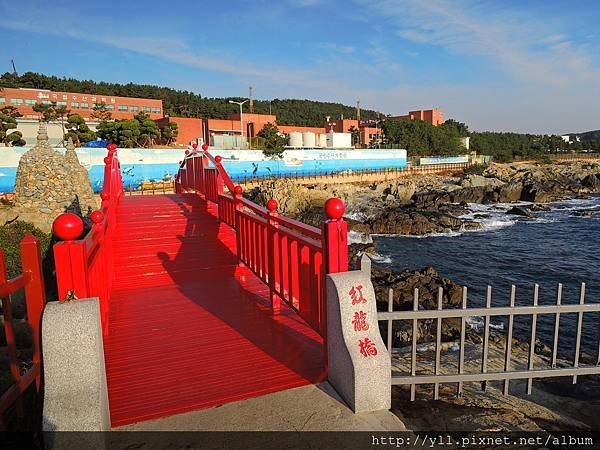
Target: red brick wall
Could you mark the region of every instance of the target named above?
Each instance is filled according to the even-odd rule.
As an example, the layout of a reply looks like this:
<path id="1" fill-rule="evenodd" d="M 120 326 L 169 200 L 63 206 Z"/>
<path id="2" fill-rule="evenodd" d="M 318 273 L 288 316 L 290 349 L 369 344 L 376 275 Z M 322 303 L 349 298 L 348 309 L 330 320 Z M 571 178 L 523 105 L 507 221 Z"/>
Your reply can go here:
<path id="1" fill-rule="evenodd" d="M 189 145 L 191 141 L 196 141 L 197 139 L 202 137 L 202 125 L 203 119 L 199 118 L 166 117 L 166 118 L 156 120 L 159 127 L 163 127 L 166 123 L 173 122 L 177 123 L 178 127 L 178 136 L 176 142 L 178 144 Z"/>

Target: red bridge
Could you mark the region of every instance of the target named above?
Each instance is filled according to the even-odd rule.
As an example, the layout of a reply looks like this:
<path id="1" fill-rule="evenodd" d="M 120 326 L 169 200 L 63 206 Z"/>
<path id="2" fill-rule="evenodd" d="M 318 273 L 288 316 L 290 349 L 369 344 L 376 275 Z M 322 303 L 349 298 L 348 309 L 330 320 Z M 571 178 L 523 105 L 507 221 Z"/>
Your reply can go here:
<path id="1" fill-rule="evenodd" d="M 326 339 L 324 274 L 347 270 L 346 225 L 342 218 L 344 207 L 339 199 L 330 199 L 326 204 L 327 217 L 320 230 L 277 214 L 277 201 L 270 200 L 266 209 L 244 198 L 240 187 L 233 185 L 218 156 L 213 158 L 207 151 L 187 151 L 176 178 L 176 194 L 124 197 L 119 163 L 115 146 L 108 146 L 101 209 L 90 216 L 94 223 L 86 238 L 77 240 L 83 230 L 82 222 L 67 214 L 60 216 L 55 223 L 55 234 L 64 241 L 54 246 L 60 299 L 72 292 L 79 298 L 100 297 L 107 377 L 112 425 L 116 426 L 221 404 L 320 381 L 326 378 L 324 343 Z"/>

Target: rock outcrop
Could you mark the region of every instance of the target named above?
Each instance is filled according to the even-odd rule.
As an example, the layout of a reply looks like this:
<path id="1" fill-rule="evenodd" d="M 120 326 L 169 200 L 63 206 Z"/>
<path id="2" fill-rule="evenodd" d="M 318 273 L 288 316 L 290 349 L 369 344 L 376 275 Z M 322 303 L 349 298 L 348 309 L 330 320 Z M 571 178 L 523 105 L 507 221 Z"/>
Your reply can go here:
<path id="1" fill-rule="evenodd" d="M 94 193 L 86 169 L 80 165 L 71 141 L 64 156 L 49 145 L 45 122 L 41 122 L 36 145 L 24 154 L 20 159 L 15 182 L 15 188 L 14 207 L 2 210 L 0 220 L 11 220 L 17 217 L 21 220 L 32 223 L 43 231 L 50 231 L 52 223 L 57 216 L 64 212 L 72 212 L 84 216 L 99 207 L 99 199 Z"/>

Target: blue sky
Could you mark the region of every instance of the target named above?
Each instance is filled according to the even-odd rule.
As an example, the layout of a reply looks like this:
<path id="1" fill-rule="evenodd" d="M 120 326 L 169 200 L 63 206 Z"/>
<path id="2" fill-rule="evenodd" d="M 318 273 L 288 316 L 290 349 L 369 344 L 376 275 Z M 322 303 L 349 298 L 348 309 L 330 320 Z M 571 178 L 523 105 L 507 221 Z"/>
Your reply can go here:
<path id="1" fill-rule="evenodd" d="M 396 115 L 410 110 L 436 106 L 445 110 L 445 116 L 466 122 L 472 129 L 551 133 L 600 129 L 600 4 L 596 1 L 507 1 L 431 0 L 419 3 L 413 0 L 307 0 L 191 2 L 181 0 L 132 2 L 106 0 L 101 2 L 43 1 L 0 1 L 0 71 L 10 71 L 10 57 L 15 59 L 18 70 L 105 81 L 150 83 L 193 91 L 205 96 L 246 96 L 249 83 L 253 85 L 256 98 L 307 98 L 353 104 L 359 98 L 363 106 Z"/>

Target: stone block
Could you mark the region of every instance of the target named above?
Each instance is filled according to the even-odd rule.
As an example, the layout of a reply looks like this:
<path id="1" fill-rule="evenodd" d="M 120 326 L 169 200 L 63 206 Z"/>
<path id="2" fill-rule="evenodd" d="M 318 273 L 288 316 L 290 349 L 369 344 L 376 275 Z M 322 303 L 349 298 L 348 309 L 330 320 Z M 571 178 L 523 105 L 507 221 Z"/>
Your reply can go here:
<path id="1" fill-rule="evenodd" d="M 51 433 L 62 431 L 110 431 L 110 419 L 99 303 L 97 298 L 77 300 L 69 303 L 50 302 L 46 305 L 42 323 L 42 332 L 44 371 L 44 385 L 43 429 L 52 444 L 45 443 L 54 447 L 60 446 L 56 440 L 67 437 L 68 433 Z M 88 436 L 92 439 L 103 439 L 104 433 L 93 433 Z"/>
<path id="2" fill-rule="evenodd" d="M 365 271 L 353 271 L 328 275 L 326 283 L 327 293 L 327 339 L 328 361 L 328 380 L 355 413 L 391 409 L 391 367 L 390 356 L 379 333 L 375 293 L 370 278 L 370 274 Z"/>

